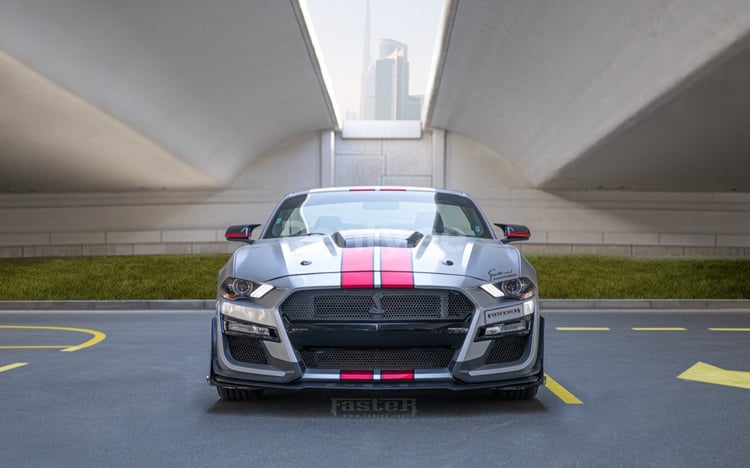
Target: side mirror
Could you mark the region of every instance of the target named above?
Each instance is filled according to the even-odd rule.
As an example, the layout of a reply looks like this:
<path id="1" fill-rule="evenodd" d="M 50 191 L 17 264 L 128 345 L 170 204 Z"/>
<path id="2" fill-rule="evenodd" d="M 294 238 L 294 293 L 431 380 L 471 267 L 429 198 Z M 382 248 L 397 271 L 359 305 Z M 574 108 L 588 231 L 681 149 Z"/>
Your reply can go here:
<path id="1" fill-rule="evenodd" d="M 248 244 L 254 243 L 254 240 L 251 239 L 251 235 L 253 230 L 260 226 L 260 224 L 250 224 L 246 225 L 236 225 L 228 227 L 225 233 L 225 239 L 228 241 L 235 241 L 244 242 Z"/>
<path id="2" fill-rule="evenodd" d="M 512 242 L 529 240 L 531 236 L 530 231 L 528 227 L 523 225 L 509 224 L 493 223 L 503 231 L 504 237 L 501 242 L 505 244 Z"/>

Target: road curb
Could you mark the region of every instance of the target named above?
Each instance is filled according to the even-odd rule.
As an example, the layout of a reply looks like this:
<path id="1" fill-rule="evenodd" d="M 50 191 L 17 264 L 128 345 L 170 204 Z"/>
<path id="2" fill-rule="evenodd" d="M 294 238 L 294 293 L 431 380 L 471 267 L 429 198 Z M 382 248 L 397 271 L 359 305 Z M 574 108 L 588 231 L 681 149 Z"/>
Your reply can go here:
<path id="1" fill-rule="evenodd" d="M 741 309 L 750 310 L 750 300 L 653 300 L 649 299 L 621 300 L 579 300 L 541 299 L 540 304 L 540 310 L 666 310 L 732 310 Z M 206 300 L 139 300 L 117 301 L 0 301 L 0 310 L 156 310 L 213 310 L 215 306 L 215 299 Z"/>
<path id="2" fill-rule="evenodd" d="M 660 299 L 627 299 L 605 300 L 591 300 L 583 299 L 573 300 L 551 299 L 542 299 L 540 303 L 540 309 L 545 310 L 667 310 L 719 310 L 750 309 L 750 300 L 736 300 L 732 299 L 720 300 L 704 300 L 700 299 L 692 300 Z"/>
<path id="3" fill-rule="evenodd" d="M 0 301 L 0 310 L 204 310 L 202 309 L 211 310 L 215 307 L 215 300 L 136 300 L 114 301 Z"/>

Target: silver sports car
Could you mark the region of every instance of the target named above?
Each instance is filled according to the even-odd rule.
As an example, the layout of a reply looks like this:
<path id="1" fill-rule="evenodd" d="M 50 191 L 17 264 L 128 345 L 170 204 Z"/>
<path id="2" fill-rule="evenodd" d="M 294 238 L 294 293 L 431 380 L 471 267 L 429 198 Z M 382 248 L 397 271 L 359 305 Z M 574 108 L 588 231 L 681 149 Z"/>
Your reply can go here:
<path id="1" fill-rule="evenodd" d="M 536 271 L 510 242 L 529 239 L 529 230 L 521 225 L 495 224 L 503 234 L 498 238 L 475 202 L 466 193 L 423 188 L 357 187 L 313 190 L 288 194 L 277 206 L 256 242 L 250 236 L 258 224 L 231 226 L 226 231 L 227 240 L 244 242 L 219 273 L 216 317 L 212 321 L 211 369 L 207 380 L 224 400 L 256 399 L 265 388 L 296 389 L 492 389 L 503 399 L 532 399 L 544 381 L 543 362 L 544 319 L 539 315 Z"/>

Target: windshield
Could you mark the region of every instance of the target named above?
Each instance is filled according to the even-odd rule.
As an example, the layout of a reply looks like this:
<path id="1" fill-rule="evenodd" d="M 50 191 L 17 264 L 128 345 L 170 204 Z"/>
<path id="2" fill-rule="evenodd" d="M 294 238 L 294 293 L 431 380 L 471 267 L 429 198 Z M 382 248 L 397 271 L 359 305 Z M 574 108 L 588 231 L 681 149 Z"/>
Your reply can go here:
<path id="1" fill-rule="evenodd" d="M 286 199 L 278 208 L 271 219 L 271 224 L 265 231 L 264 238 L 288 237 L 320 234 L 325 235 L 353 230 L 370 229 L 393 229 L 419 232 L 423 234 L 491 238 L 491 234 L 475 204 L 468 198 L 452 194 L 423 191 L 402 191 L 374 191 L 315 192 Z"/>

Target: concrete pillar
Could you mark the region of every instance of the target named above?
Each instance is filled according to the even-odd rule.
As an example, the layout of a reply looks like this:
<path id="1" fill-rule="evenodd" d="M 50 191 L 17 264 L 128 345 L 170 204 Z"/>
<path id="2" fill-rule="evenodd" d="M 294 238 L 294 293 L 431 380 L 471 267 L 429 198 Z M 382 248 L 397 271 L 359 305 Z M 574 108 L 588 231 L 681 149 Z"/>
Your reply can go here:
<path id="1" fill-rule="evenodd" d="M 433 161 L 432 168 L 432 176 L 433 186 L 437 188 L 445 188 L 445 130 L 439 129 L 433 129 L 432 134 L 432 157 Z"/>
<path id="2" fill-rule="evenodd" d="M 335 165 L 335 133 L 331 130 L 324 130 L 320 132 L 320 166 L 321 170 L 319 187 L 329 187 L 334 185 Z"/>

